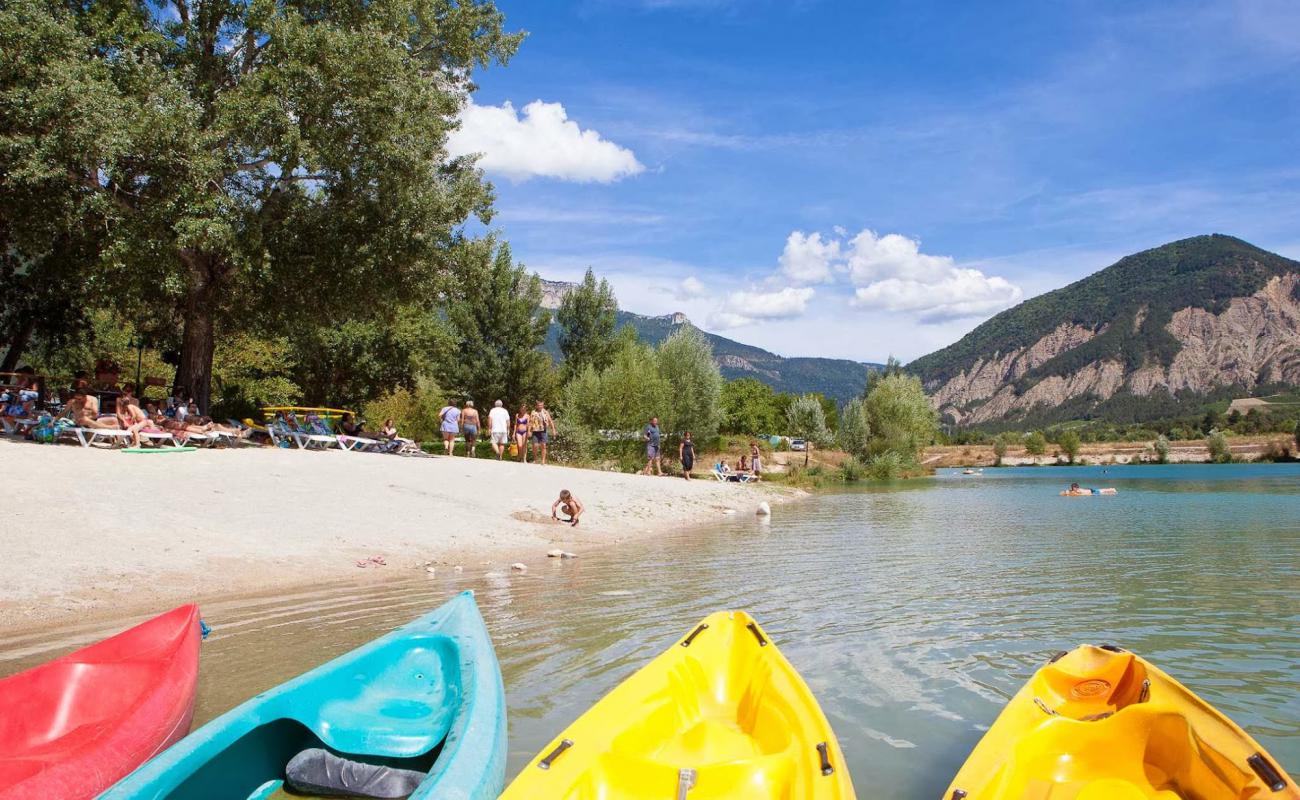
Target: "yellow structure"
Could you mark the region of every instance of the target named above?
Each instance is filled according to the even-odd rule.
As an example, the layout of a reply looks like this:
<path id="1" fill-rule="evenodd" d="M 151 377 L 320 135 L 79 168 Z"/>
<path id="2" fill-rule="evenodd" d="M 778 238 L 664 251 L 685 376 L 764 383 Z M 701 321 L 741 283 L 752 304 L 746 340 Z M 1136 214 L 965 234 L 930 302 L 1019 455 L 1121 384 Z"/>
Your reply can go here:
<path id="1" fill-rule="evenodd" d="M 668 650 L 624 681 L 546 746 L 505 791 L 501 800 L 630 800 L 634 798 L 665 800 L 775 799 L 788 800 L 851 800 L 855 794 L 834 734 L 807 685 L 752 618 L 742 612 L 720 612 L 708 617 Z"/>
<path id="2" fill-rule="evenodd" d="M 1124 800 L 1131 798 L 1218 800 L 1300 800 L 1300 792 L 1272 757 L 1243 730 L 1168 675 L 1140 657 L 1117 648 L 1084 645 L 1057 658 L 1039 670 L 1011 700 L 958 773 L 944 796 L 945 800 L 1075 800 Z"/>

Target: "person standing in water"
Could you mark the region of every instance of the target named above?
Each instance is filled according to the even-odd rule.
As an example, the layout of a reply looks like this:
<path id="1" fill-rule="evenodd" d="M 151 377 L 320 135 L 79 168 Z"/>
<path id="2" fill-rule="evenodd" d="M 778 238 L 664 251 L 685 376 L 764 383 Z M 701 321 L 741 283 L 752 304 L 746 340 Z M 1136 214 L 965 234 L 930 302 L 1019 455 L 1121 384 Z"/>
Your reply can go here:
<path id="1" fill-rule="evenodd" d="M 475 457 L 475 452 L 480 424 L 480 418 L 472 400 L 467 400 L 461 414 L 461 424 L 466 444 L 466 455 L 471 458 Z"/>
<path id="2" fill-rule="evenodd" d="M 501 400 L 497 400 L 488 415 L 491 443 L 493 449 L 499 460 L 502 460 L 509 437 L 510 414 L 506 409 Z"/>
<path id="3" fill-rule="evenodd" d="M 679 459 L 681 463 L 684 479 L 689 480 L 692 478 L 692 471 L 695 458 L 695 445 L 690 431 L 685 431 L 679 447 Z"/>
<path id="4" fill-rule="evenodd" d="M 439 411 L 440 423 L 440 430 L 443 440 L 446 455 L 450 456 L 454 454 L 455 438 L 459 432 L 461 411 L 451 401 Z"/>

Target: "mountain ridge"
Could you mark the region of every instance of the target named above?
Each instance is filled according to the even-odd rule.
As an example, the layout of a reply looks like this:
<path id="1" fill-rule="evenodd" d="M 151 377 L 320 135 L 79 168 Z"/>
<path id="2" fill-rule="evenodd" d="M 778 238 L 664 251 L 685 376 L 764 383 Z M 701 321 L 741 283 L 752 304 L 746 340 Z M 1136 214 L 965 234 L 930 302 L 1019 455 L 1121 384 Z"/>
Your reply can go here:
<path id="1" fill-rule="evenodd" d="M 724 378 L 731 380 L 748 377 L 756 378 L 777 391 L 798 394 L 817 392 L 841 403 L 861 394 L 870 371 L 883 365 L 844 359 L 781 356 L 764 349 L 699 329 L 713 348 L 715 357 Z M 683 312 L 652 316 L 642 315 L 619 308 L 616 318 L 617 327 L 632 326 L 641 340 L 656 346 L 682 326 L 694 326 Z M 553 310 L 558 308 L 563 298 L 576 284 L 568 282 L 542 279 L 543 297 L 541 307 Z M 544 346 L 553 357 L 559 360 L 558 325 L 553 321 Z"/>
<path id="2" fill-rule="evenodd" d="M 1031 419 L 1037 422 L 1122 413 L 1137 419 L 1237 386 L 1243 393 L 1261 385 L 1300 384 L 1300 263 L 1220 233 L 1180 240 L 1136 253 L 1069 285 L 1030 299 L 989 319 L 955 343 L 909 363 L 908 370 L 918 375 L 946 420 L 960 424 L 985 424 Z"/>

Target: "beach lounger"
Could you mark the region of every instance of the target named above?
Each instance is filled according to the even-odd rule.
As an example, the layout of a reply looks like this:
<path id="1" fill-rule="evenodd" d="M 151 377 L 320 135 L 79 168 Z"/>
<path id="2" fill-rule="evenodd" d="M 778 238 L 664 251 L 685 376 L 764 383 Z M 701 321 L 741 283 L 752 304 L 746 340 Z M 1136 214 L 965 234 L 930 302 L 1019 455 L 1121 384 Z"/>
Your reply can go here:
<path id="1" fill-rule="evenodd" d="M 63 430 L 64 435 L 72 434 L 82 447 L 89 447 L 102 441 L 115 445 L 120 444 L 129 444 L 132 434 L 126 430 L 115 428 L 93 428 L 71 427 Z"/>
<path id="2" fill-rule="evenodd" d="M 24 418 L 16 419 L 11 422 L 4 418 L 0 418 L 0 426 L 5 434 L 19 436 L 24 436 L 34 427 L 39 424 L 39 420 L 34 418 Z"/>
<path id="3" fill-rule="evenodd" d="M 141 443 L 149 442 L 165 444 L 174 447 L 179 446 L 175 436 L 172 432 L 166 431 L 156 431 L 148 432 L 140 431 L 139 436 Z"/>
<path id="4" fill-rule="evenodd" d="M 366 437 L 359 437 L 340 434 L 336 437 L 339 447 L 344 450 L 349 452 L 360 451 L 368 451 L 377 448 L 383 444 L 380 440 Z"/>
<path id="5" fill-rule="evenodd" d="M 723 473 L 716 465 L 711 472 L 717 480 L 721 482 L 727 482 L 748 483 L 755 480 L 755 476 L 749 473 L 729 472 Z"/>

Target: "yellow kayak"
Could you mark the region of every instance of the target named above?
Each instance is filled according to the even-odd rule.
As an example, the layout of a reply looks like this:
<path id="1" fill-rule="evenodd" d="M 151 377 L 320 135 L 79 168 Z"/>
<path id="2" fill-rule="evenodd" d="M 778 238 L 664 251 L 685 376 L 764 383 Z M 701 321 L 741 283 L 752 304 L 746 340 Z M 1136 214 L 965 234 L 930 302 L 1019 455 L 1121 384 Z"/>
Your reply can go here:
<path id="1" fill-rule="evenodd" d="M 799 800 L 851 800 L 855 795 L 836 738 L 809 688 L 758 625 L 744 612 L 721 612 L 710 615 L 678 642 L 610 692 L 544 748 L 501 795 L 501 800 L 628 800 L 635 798 L 662 800 L 718 800 L 728 798 Z"/>
<path id="2" fill-rule="evenodd" d="M 1140 657 L 1115 647 L 1086 645 L 1061 655 L 1039 670 L 1011 700 L 964 764 L 944 796 L 945 800 L 1037 799 L 1042 800 L 1121 800 L 1132 798 L 1219 800 L 1297 800 L 1300 791 L 1274 759 L 1244 731 L 1174 679 Z"/>

